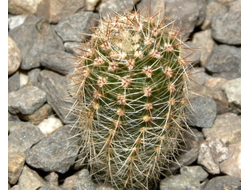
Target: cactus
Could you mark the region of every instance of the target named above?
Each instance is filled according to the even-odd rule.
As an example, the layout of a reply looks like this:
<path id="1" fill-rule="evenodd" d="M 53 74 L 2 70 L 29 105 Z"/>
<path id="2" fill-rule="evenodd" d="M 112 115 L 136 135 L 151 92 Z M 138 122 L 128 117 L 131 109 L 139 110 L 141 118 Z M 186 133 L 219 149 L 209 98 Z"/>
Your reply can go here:
<path id="1" fill-rule="evenodd" d="M 173 23 L 166 24 L 165 20 L 160 21 L 156 16 L 143 17 L 139 11 L 113 16 L 107 20 L 100 21 L 100 25 L 93 29 L 87 50 L 83 50 L 82 54 L 77 56 L 77 63 L 71 77 L 72 83 L 72 92 L 75 102 L 71 111 L 79 118 L 74 125 L 79 131 L 82 141 L 82 163 L 87 162 L 94 179 L 98 182 L 112 185 L 115 189 L 149 189 L 157 184 L 163 172 L 172 161 L 173 163 L 183 140 L 182 134 L 186 129 L 184 109 L 188 104 L 186 83 L 189 77 L 188 72 L 191 65 L 186 57 L 181 57 L 183 50 L 186 46 L 179 36 L 180 32 L 175 28 Z"/>

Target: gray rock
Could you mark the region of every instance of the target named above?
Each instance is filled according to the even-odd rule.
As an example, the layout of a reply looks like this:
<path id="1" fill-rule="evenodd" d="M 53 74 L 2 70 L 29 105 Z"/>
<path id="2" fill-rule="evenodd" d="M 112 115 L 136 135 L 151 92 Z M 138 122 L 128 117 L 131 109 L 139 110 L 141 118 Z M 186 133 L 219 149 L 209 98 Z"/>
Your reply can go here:
<path id="1" fill-rule="evenodd" d="M 8 136 L 8 151 L 11 152 L 20 151 L 18 152 L 23 152 L 30 148 L 33 145 L 37 143 L 42 139 L 44 138 L 44 136 L 40 130 L 40 129 L 35 126 L 31 124 L 30 124 L 14 131 Z"/>
<path id="2" fill-rule="evenodd" d="M 18 116 L 15 116 L 19 119 L 13 120 L 8 121 L 8 129 L 10 134 L 16 130 L 20 129 L 27 126 L 33 126 L 31 122 L 26 122 L 20 121 L 20 120 Z"/>
<path id="3" fill-rule="evenodd" d="M 73 138 L 74 134 L 70 133 L 71 127 L 67 126 L 62 126 L 35 145 L 30 149 L 25 152 L 26 156 L 26 162 L 31 166 L 35 168 L 40 169 L 44 171 L 49 172 L 56 171 L 54 172 L 64 173 L 68 171 L 70 166 L 74 164 L 77 154 L 79 150 L 79 146 L 78 144 L 79 138 Z"/>
<path id="4" fill-rule="evenodd" d="M 240 114 L 241 110 L 241 78 L 235 78 L 237 79 L 230 80 L 226 82 L 221 86 L 222 90 L 224 90 L 228 99 L 229 103 L 231 108 L 235 110 L 236 114 L 238 111 Z"/>
<path id="5" fill-rule="evenodd" d="M 213 17 L 217 15 L 218 14 L 225 14 L 227 13 L 227 9 L 229 9 L 224 5 L 222 5 L 222 4 L 215 1 L 212 1 L 208 2 L 208 3 L 206 7 L 206 14 L 205 19 L 201 26 L 201 29 L 204 30 L 210 28 L 211 26 L 212 21 Z"/>
<path id="6" fill-rule="evenodd" d="M 17 27 L 10 31 L 9 30 L 9 34 L 16 43 L 21 52 L 22 56 L 22 58 L 21 69 L 25 70 L 29 70 L 40 66 L 40 57 L 43 53 L 52 49 L 64 50 L 63 44 L 61 40 L 56 34 L 54 30 L 53 26 L 49 25 L 46 21 L 33 15 L 28 15 L 23 24 Z"/>
<path id="7" fill-rule="evenodd" d="M 92 180 L 91 182 L 91 177 L 89 175 L 89 171 L 86 169 L 82 169 L 78 174 L 78 179 L 74 184 L 72 189 L 75 190 L 96 190 L 96 186 Z"/>
<path id="8" fill-rule="evenodd" d="M 183 50 L 180 55 L 181 55 L 181 57 L 186 58 L 188 59 L 186 60 L 194 65 L 200 62 L 201 53 L 198 48 L 193 42 L 189 41 L 187 41 L 184 46 Z"/>
<path id="9" fill-rule="evenodd" d="M 40 73 L 39 79 L 38 79 L 41 83 L 41 88 L 46 92 L 47 96 L 47 102 L 51 105 L 53 109 L 61 120 L 62 122 L 67 123 L 72 123 L 75 121 L 76 117 L 72 114 L 68 115 L 70 109 L 73 104 L 73 101 L 69 95 L 68 90 L 69 86 L 69 82 L 67 78 L 66 77 L 56 73 L 52 71 L 44 70 Z"/>
<path id="10" fill-rule="evenodd" d="M 213 76 L 228 79 L 228 80 L 237 78 L 241 76 L 241 48 L 225 45 L 217 45 L 213 50 L 205 65 L 205 66 L 208 71 L 212 72 Z"/>
<path id="11" fill-rule="evenodd" d="M 240 11 L 236 12 L 235 11 L 233 12 L 230 11 L 225 14 L 218 14 L 215 16 L 213 18 L 211 26 L 212 28 L 212 37 L 219 42 L 227 44 L 236 45 L 240 45 L 241 43 L 241 13 Z"/>
<path id="12" fill-rule="evenodd" d="M 198 96 L 196 97 L 190 99 L 190 100 L 193 111 L 192 112 L 194 113 L 187 113 L 188 115 L 189 123 L 197 127 L 206 128 L 212 127 L 213 124 L 216 117 L 217 109 L 215 101 L 211 98 L 205 96 L 203 97 Z"/>
<path id="13" fill-rule="evenodd" d="M 38 78 L 39 74 L 41 71 L 41 69 L 40 68 L 36 68 L 31 70 L 28 72 L 28 82 L 34 85 L 34 86 L 38 85 Z"/>
<path id="14" fill-rule="evenodd" d="M 85 12 L 81 11 L 83 12 L 79 12 L 73 15 L 71 15 L 63 19 L 59 22 L 55 28 L 55 30 L 60 37 L 61 37 L 64 42 L 81 42 L 86 38 L 83 34 L 91 34 L 90 26 L 91 27 L 93 27 L 97 25 L 97 23 L 96 19 L 98 19 L 99 18 L 97 13 L 89 12 Z"/>
<path id="15" fill-rule="evenodd" d="M 134 1 L 132 0 L 110 0 L 105 2 L 104 2 L 100 4 L 99 11 L 99 12 L 104 19 L 106 19 L 111 16 L 115 16 L 116 13 L 122 14 L 126 12 L 127 11 L 131 11 L 134 7 Z"/>
<path id="16" fill-rule="evenodd" d="M 8 2 L 8 12 L 14 15 L 17 15 L 22 14 L 27 15 L 31 13 L 35 13 L 37 9 L 38 4 L 43 0 L 37 0 L 33 1 L 27 0 L 10 0 L 12 1 Z"/>
<path id="17" fill-rule="evenodd" d="M 9 36 L 8 37 L 8 75 L 11 75 L 16 72 L 19 67 L 21 63 L 21 59 L 22 59 L 21 53 L 14 40 Z"/>
<path id="18" fill-rule="evenodd" d="M 160 190 L 188 190 L 201 190 L 200 184 L 198 180 L 190 176 L 184 175 L 179 175 L 175 176 L 172 176 L 168 178 L 163 179 L 160 183 Z"/>
<path id="19" fill-rule="evenodd" d="M 237 142 L 239 143 L 232 144 L 228 146 L 229 152 L 228 159 L 223 161 L 224 162 L 220 163 L 220 168 L 221 172 L 222 172 L 228 175 L 235 177 L 239 179 L 241 179 L 241 142 Z"/>
<path id="20" fill-rule="evenodd" d="M 239 180 L 239 179 L 236 178 L 231 176 L 218 176 L 220 177 L 215 177 L 210 180 L 209 181 L 206 185 L 205 184 L 204 190 L 220 190 L 229 189 L 236 190 L 241 189 L 241 184 Z"/>
<path id="21" fill-rule="evenodd" d="M 236 0 L 230 3 L 229 11 L 235 12 L 234 11 L 240 12 L 241 10 L 241 0 Z"/>
<path id="22" fill-rule="evenodd" d="M 9 27 L 10 31 L 11 30 L 15 28 L 16 27 L 17 27 L 22 24 L 25 20 L 27 16 L 28 15 L 16 15 L 18 16 L 13 16 L 8 19 L 10 20 Z"/>
<path id="23" fill-rule="evenodd" d="M 23 171 L 20 177 L 18 182 L 19 188 L 21 190 L 35 190 L 44 185 L 45 183 L 45 182 L 35 171 L 30 169 L 29 167 L 25 166 L 24 165 Z"/>
<path id="24" fill-rule="evenodd" d="M 16 184 L 23 169 L 23 168 L 25 161 L 25 157 L 24 153 L 20 152 L 9 152 L 8 155 L 8 182 L 13 185 L 14 184 Z"/>
<path id="25" fill-rule="evenodd" d="M 84 47 L 81 47 L 84 45 L 78 42 L 66 42 L 65 44 L 64 42 L 65 51 L 71 54 L 75 55 L 79 55 L 79 54 L 83 52 L 79 49 Z"/>
<path id="26" fill-rule="evenodd" d="M 14 74 L 8 78 L 8 93 L 12 92 L 13 91 L 17 91 L 20 87 L 20 81 L 19 72 L 15 72 L 15 74 Z"/>
<path id="27" fill-rule="evenodd" d="M 58 174 L 54 173 L 56 172 L 52 172 L 47 176 L 45 178 L 47 183 L 38 190 L 61 190 L 58 185 Z"/>
<path id="28" fill-rule="evenodd" d="M 193 50 L 196 51 L 200 51 L 201 55 L 200 56 L 200 63 L 203 68 L 205 64 L 213 49 L 215 45 L 215 43 L 212 38 L 211 35 L 211 31 L 210 29 L 199 32 L 196 32 L 193 37 L 192 41 L 193 43 L 196 47 L 197 48 Z"/>
<path id="29" fill-rule="evenodd" d="M 24 114 L 31 114 L 43 105 L 46 101 L 46 93 L 38 88 L 39 87 L 32 86 L 28 86 L 22 88 L 17 91 L 14 91 L 8 94 L 8 109 L 10 113 L 15 114 L 21 113 Z"/>
<path id="30" fill-rule="evenodd" d="M 210 128 L 202 129 L 202 131 L 207 141 L 208 140 L 213 140 L 218 139 L 222 140 L 223 143 L 230 143 L 228 144 L 236 143 L 241 141 L 241 119 L 238 115 L 231 113 L 224 113 L 226 114 L 218 115 L 212 127 Z"/>
<path id="31" fill-rule="evenodd" d="M 185 142 L 184 144 L 186 145 L 181 149 L 183 149 L 188 151 L 194 148 L 200 147 L 200 145 L 204 140 L 204 138 L 202 132 L 198 131 L 196 128 L 188 127 L 190 128 L 185 130 L 187 131 L 183 132 L 183 138 Z"/>
<path id="32" fill-rule="evenodd" d="M 57 50 L 53 50 L 53 48 L 50 52 L 44 53 L 41 57 L 40 62 L 42 66 L 46 68 L 54 71 L 59 73 L 63 75 L 66 75 L 72 72 L 75 60 L 75 58 L 70 54 L 63 51 Z"/>
<path id="33" fill-rule="evenodd" d="M 175 20 L 174 26 L 181 26 L 182 36 L 187 37 L 188 37 L 190 33 L 194 30 L 194 28 L 202 23 L 205 17 L 206 5 L 206 1 L 204 0 L 189 0 L 187 4 L 185 0 L 174 0 L 176 1 L 170 0 L 165 0 L 165 7 L 166 5 L 165 13 L 165 17 L 169 18 L 169 20 Z"/>
<path id="34" fill-rule="evenodd" d="M 186 167 L 182 167 L 180 170 L 180 172 L 182 175 L 186 175 L 194 178 L 195 179 L 199 180 L 201 182 L 205 180 L 208 176 L 208 173 L 200 166 L 184 166 Z"/>
<path id="35" fill-rule="evenodd" d="M 219 163 L 228 158 L 228 148 L 219 140 L 217 139 L 213 141 L 205 141 L 201 144 L 198 158 L 197 163 L 201 165 L 211 174 L 219 174 L 220 172 Z"/>

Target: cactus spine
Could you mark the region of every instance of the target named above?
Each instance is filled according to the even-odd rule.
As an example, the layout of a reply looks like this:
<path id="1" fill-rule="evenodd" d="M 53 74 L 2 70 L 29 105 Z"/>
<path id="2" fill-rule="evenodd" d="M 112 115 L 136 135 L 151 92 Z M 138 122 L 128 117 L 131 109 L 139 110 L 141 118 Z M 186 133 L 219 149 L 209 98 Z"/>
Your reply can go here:
<path id="1" fill-rule="evenodd" d="M 75 125 L 79 129 L 82 141 L 83 161 L 87 161 L 94 179 L 110 184 L 117 189 L 147 189 L 159 182 L 160 174 L 172 160 L 178 151 L 180 142 L 182 142 L 182 133 L 185 129 L 185 119 L 183 109 L 187 106 L 186 91 L 186 85 L 190 64 L 185 57 L 180 57 L 185 46 L 179 35 L 179 31 L 175 30 L 172 23 L 167 24 L 157 19 L 157 15 L 149 17 L 143 17 L 138 11 L 121 15 L 117 15 L 105 21 L 101 21 L 99 26 L 93 29 L 92 39 L 88 42 L 89 48 L 82 55 L 78 55 L 78 61 L 71 79 L 73 83 L 72 93 L 76 101 L 72 112 L 78 116 L 78 120 Z"/>

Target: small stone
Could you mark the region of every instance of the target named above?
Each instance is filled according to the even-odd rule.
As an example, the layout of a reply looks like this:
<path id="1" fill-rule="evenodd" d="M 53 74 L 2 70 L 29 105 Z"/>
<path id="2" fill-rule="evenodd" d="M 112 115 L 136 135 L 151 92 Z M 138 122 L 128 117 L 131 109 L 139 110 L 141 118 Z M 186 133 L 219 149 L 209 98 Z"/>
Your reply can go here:
<path id="1" fill-rule="evenodd" d="M 205 168 L 209 173 L 214 174 L 219 174 L 220 172 L 219 163 L 228 158 L 228 148 L 219 140 L 217 139 L 213 141 L 205 141 L 201 144 L 198 158 L 197 163 L 205 167 Z"/>
<path id="2" fill-rule="evenodd" d="M 22 88 L 17 91 L 14 91 L 8 94 L 8 109 L 10 113 L 15 114 L 21 113 L 22 114 L 31 114 L 43 105 L 46 101 L 46 93 L 38 88 L 39 87 L 32 86 L 28 86 Z"/>
<path id="3" fill-rule="evenodd" d="M 205 69 L 201 67 L 195 67 L 191 69 L 190 69 L 188 73 L 189 73 L 189 80 L 187 86 L 188 84 L 188 89 L 194 90 L 192 89 L 200 88 L 210 76 L 209 75 L 205 73 Z"/>
<path id="4" fill-rule="evenodd" d="M 53 50 L 52 48 L 52 50 L 42 55 L 41 56 L 40 62 L 42 66 L 46 68 L 59 73 L 63 75 L 66 75 L 72 72 L 74 63 L 75 62 L 74 57 L 70 54 L 63 51 L 57 50 Z"/>
<path id="5" fill-rule="evenodd" d="M 241 179 L 241 142 L 237 142 L 239 143 L 232 144 L 228 146 L 229 152 L 228 159 L 223 161 L 224 162 L 220 163 L 220 168 L 221 172 L 222 172 L 228 175 L 235 177 L 239 179 Z"/>
<path id="6" fill-rule="evenodd" d="M 201 182 L 205 180 L 208 176 L 208 173 L 200 166 L 184 166 L 186 167 L 182 167 L 180 170 L 180 172 L 182 175 L 186 175 L 194 178 L 195 179 L 199 180 Z"/>
<path id="7" fill-rule="evenodd" d="M 235 78 L 237 79 L 230 80 L 225 83 L 221 86 L 222 90 L 224 90 L 228 99 L 229 103 L 231 108 L 236 110 L 236 112 L 241 112 L 241 78 Z"/>
<path id="8" fill-rule="evenodd" d="M 41 71 L 41 69 L 40 68 L 36 68 L 31 70 L 28 72 L 28 82 L 34 85 L 34 86 L 38 85 L 38 78 L 39 74 Z"/>
<path id="9" fill-rule="evenodd" d="M 63 42 L 81 42 L 87 37 L 82 33 L 86 34 L 90 34 L 92 33 L 90 29 L 90 27 L 93 27 L 97 25 L 97 21 L 95 21 L 99 19 L 99 17 L 97 13 L 89 12 L 85 12 L 81 11 L 83 12 L 79 12 L 73 15 L 71 15 L 63 19 L 56 25 L 55 30 L 60 37 L 62 38 Z"/>
<path id="10" fill-rule="evenodd" d="M 44 0 L 14 0 L 10 0 L 12 1 L 8 1 L 8 12 L 14 15 L 24 14 L 25 15 L 32 13 L 36 13 L 38 4 Z"/>
<path id="11" fill-rule="evenodd" d="M 115 189 L 109 186 L 105 185 L 98 185 L 96 188 L 96 190 L 115 190 Z"/>
<path id="12" fill-rule="evenodd" d="M 58 186 L 58 174 L 54 172 L 52 172 L 47 176 L 45 178 L 47 182 L 44 186 L 43 186 L 38 190 L 61 190 Z"/>
<path id="13" fill-rule="evenodd" d="M 241 43 L 241 13 L 240 11 L 236 12 L 235 11 L 233 12 L 229 11 L 229 12 L 221 14 L 217 14 L 215 17 L 214 15 L 211 26 L 212 28 L 212 37 L 217 41 L 221 43 L 235 45 L 240 45 Z"/>
<path id="14" fill-rule="evenodd" d="M 184 175 L 175 175 L 177 176 L 173 176 L 163 179 L 160 183 L 160 190 L 188 190 L 201 190 L 199 181 L 196 179 L 190 176 Z"/>
<path id="15" fill-rule="evenodd" d="M 188 113 L 189 123 L 197 127 L 206 128 L 212 127 L 213 124 L 216 117 L 217 109 L 215 101 L 211 98 L 204 96 L 206 97 L 202 97 L 199 96 L 195 97 L 190 99 L 190 100 L 193 111 L 192 111 Z"/>
<path id="16" fill-rule="evenodd" d="M 16 15 L 18 16 L 13 16 L 9 18 L 10 20 L 9 29 L 11 30 L 15 28 L 16 27 L 17 27 L 22 24 L 25 20 L 27 16 L 28 15 Z"/>
<path id="17" fill-rule="evenodd" d="M 229 80 L 232 79 L 239 78 L 241 75 L 241 48 L 225 45 L 219 45 L 214 48 L 205 65 L 206 69 L 211 72 L 212 72 L 214 77 L 219 77 L 224 78 Z"/>
<path id="18" fill-rule="evenodd" d="M 22 171 L 25 161 L 25 157 L 24 153 L 20 152 L 8 152 L 8 182 L 13 185 L 16 184 Z"/>
<path id="19" fill-rule="evenodd" d="M 214 89 L 221 89 L 221 87 L 224 83 L 228 81 L 229 80 L 223 79 L 225 78 L 216 77 L 213 77 L 209 78 L 206 80 L 204 85 L 207 87 Z"/>
<path id="20" fill-rule="evenodd" d="M 8 93 L 12 92 L 13 91 L 17 91 L 20 87 L 20 83 L 19 72 L 15 72 L 12 76 L 9 76 L 8 81 Z"/>
<path id="21" fill-rule="evenodd" d="M 64 0 L 44 0 L 38 5 L 37 9 L 37 13 L 36 14 L 40 17 L 44 18 L 50 22 L 51 23 L 57 23 L 64 18 L 75 13 L 84 7 L 84 2 L 86 1 L 80 0 L 70 0 L 72 1 Z"/>
<path id="22" fill-rule="evenodd" d="M 200 63 L 202 67 L 204 67 L 206 62 L 212 51 L 215 45 L 215 43 L 212 38 L 211 35 L 211 31 L 210 29 L 199 32 L 196 32 L 193 37 L 192 43 L 193 41 L 193 43 L 200 52 Z M 195 49 L 194 49 L 195 51 L 197 50 Z"/>
<path id="23" fill-rule="evenodd" d="M 236 178 L 231 176 L 218 176 L 220 177 L 215 177 L 210 180 L 209 181 L 206 185 L 205 184 L 204 190 L 227 190 L 225 189 L 232 190 L 239 190 L 241 189 L 241 185 L 240 181 Z"/>
<path id="24" fill-rule="evenodd" d="M 221 139 L 224 144 L 230 143 L 228 144 L 236 143 L 241 141 L 241 119 L 238 115 L 231 113 L 224 113 L 226 114 L 218 115 L 212 127 L 210 128 L 202 129 L 202 131 L 206 139 L 207 140 Z"/>
<path id="25" fill-rule="evenodd" d="M 194 42 L 188 41 L 185 43 L 185 48 L 183 48 L 183 52 L 181 52 L 181 57 L 185 57 L 189 58 L 187 60 L 191 62 L 193 63 L 191 64 L 195 64 L 194 65 L 200 62 L 201 54 L 200 50 L 195 48 L 200 48 L 195 45 L 197 44 L 192 43 Z"/>
<path id="26" fill-rule="evenodd" d="M 38 126 L 38 127 L 42 132 L 42 133 L 46 136 L 52 133 L 57 129 L 62 126 L 63 126 L 63 124 L 60 119 L 59 119 L 54 116 L 50 116 L 48 119 L 44 119 Z"/>
<path id="27" fill-rule="evenodd" d="M 78 179 L 78 176 L 77 175 L 73 175 L 68 177 L 64 180 L 63 186 L 62 184 L 61 189 L 62 190 L 73 190 L 73 186 Z"/>
<path id="28" fill-rule="evenodd" d="M 19 67 L 20 66 L 22 57 L 21 58 L 21 53 L 14 40 L 9 36 L 8 37 L 8 75 L 11 75 L 16 72 Z"/>
<path id="29" fill-rule="evenodd" d="M 86 6 L 85 10 L 92 11 L 94 11 L 97 4 L 100 0 L 86 0 Z"/>
<path id="30" fill-rule="evenodd" d="M 73 186 L 73 190 L 96 190 L 96 186 L 89 175 L 89 171 L 86 169 L 82 169 L 78 174 L 78 180 L 76 180 Z"/>
<path id="31" fill-rule="evenodd" d="M 19 188 L 21 190 L 35 190 L 44 185 L 45 183 L 45 182 L 35 171 L 30 169 L 29 167 L 25 166 L 24 165 L 23 171 L 20 177 L 18 182 Z"/>
<path id="32" fill-rule="evenodd" d="M 74 164 L 79 148 L 78 141 L 80 140 L 76 137 L 72 138 L 74 134 L 70 133 L 71 127 L 67 126 L 64 126 L 59 128 L 51 134 L 46 137 L 39 142 L 30 149 L 25 152 L 26 156 L 26 162 L 31 166 L 35 168 L 40 169 L 47 172 L 55 172 L 64 173 L 68 171 L 70 166 Z"/>

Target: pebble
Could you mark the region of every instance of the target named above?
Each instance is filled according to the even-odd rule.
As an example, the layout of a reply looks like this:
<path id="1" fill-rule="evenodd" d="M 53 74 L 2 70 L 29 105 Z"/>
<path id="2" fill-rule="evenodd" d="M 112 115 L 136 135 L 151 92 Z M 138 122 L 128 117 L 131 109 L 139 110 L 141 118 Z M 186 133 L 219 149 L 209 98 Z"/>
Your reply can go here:
<path id="1" fill-rule="evenodd" d="M 14 40 L 9 36 L 8 37 L 8 75 L 11 75 L 15 73 L 19 67 L 20 66 L 22 57 L 21 58 L 21 53 Z"/>
<path id="2" fill-rule="evenodd" d="M 19 72 L 15 72 L 13 75 L 9 76 L 8 81 L 8 93 L 12 92 L 13 91 L 17 91 L 20 87 L 20 81 Z"/>
<path id="3" fill-rule="evenodd" d="M 28 86 L 22 88 L 17 91 L 10 92 L 8 95 L 8 109 L 10 113 L 15 114 L 21 113 L 22 114 L 31 114 L 43 105 L 46 101 L 46 93 L 38 88 L 39 87 L 32 86 Z"/>
<path id="4" fill-rule="evenodd" d="M 52 133 L 57 129 L 62 126 L 63 126 L 63 124 L 60 119 L 59 119 L 52 115 L 52 117 L 51 115 L 48 119 L 44 119 L 38 126 L 38 127 L 42 132 L 45 136 L 46 136 Z"/>
<path id="5" fill-rule="evenodd" d="M 219 139 L 225 144 L 229 143 L 230 144 L 236 143 L 241 141 L 241 118 L 237 115 L 233 113 L 226 113 L 224 114 L 218 115 L 212 127 L 210 128 L 206 128 L 202 129 L 202 131 L 206 139 L 206 140 L 210 140 Z"/>
<path id="6" fill-rule="evenodd" d="M 28 15 L 17 15 L 15 16 L 11 16 L 9 19 L 10 21 L 9 26 L 10 31 L 11 30 L 17 27 L 22 24 L 25 20 L 27 16 Z"/>
<path id="7" fill-rule="evenodd" d="M 194 178 L 195 179 L 199 180 L 201 182 L 205 180 L 208 176 L 208 173 L 200 166 L 184 166 L 186 167 L 181 167 L 180 172 L 182 175 L 186 175 Z"/>
<path id="8" fill-rule="evenodd" d="M 237 0 L 230 3 L 229 11 L 233 11 L 232 12 L 234 11 L 239 12 L 241 11 L 241 0 Z"/>
<path id="9" fill-rule="evenodd" d="M 228 158 L 228 149 L 223 143 L 223 142 L 217 139 L 216 140 L 210 141 L 205 141 L 200 145 L 199 154 L 198 158 L 197 163 L 203 166 L 206 170 L 208 172 L 211 174 L 219 174 L 220 172 L 219 163 Z"/>
<path id="10" fill-rule="evenodd" d="M 217 176 L 219 177 L 215 177 L 209 180 L 209 182 L 205 185 L 204 190 L 239 190 L 241 189 L 241 185 L 240 181 L 236 178 L 231 176 Z"/>
<path id="11" fill-rule="evenodd" d="M 77 138 L 70 138 L 74 135 L 70 131 L 72 127 L 66 126 L 60 127 L 51 134 L 44 138 L 39 142 L 25 152 L 26 156 L 26 163 L 34 168 L 44 170 L 42 171 L 50 172 L 54 171 L 55 172 L 64 173 L 68 171 L 69 167 L 73 165 L 77 156 L 79 149 L 78 143 L 79 139 Z"/>

